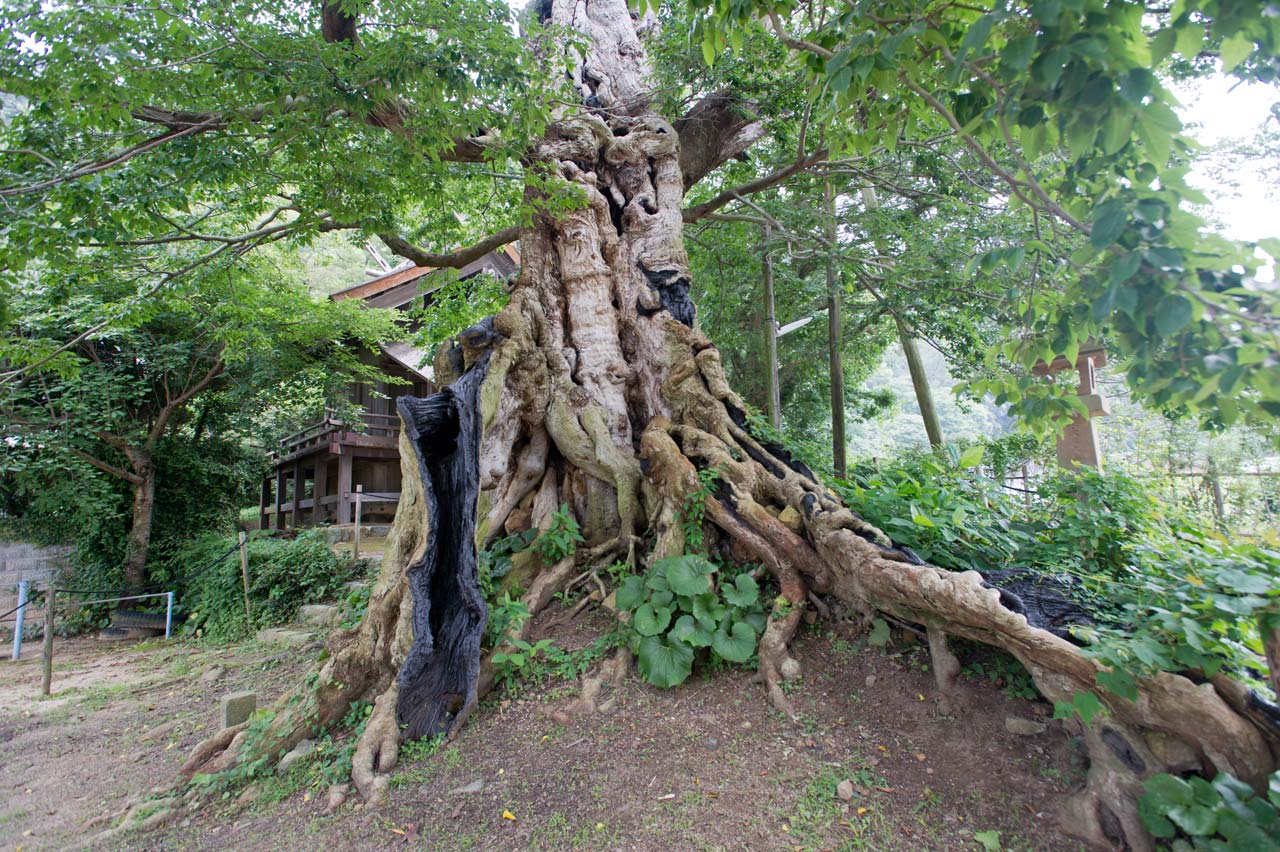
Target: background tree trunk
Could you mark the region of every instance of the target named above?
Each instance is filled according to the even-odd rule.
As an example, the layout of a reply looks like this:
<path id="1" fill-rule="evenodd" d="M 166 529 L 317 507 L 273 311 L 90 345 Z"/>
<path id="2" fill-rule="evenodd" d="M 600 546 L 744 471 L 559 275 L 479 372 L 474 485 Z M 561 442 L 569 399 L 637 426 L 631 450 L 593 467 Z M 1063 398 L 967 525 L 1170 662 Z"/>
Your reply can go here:
<path id="1" fill-rule="evenodd" d="M 901 320 L 896 320 L 899 337 L 908 366 L 915 394 L 930 445 L 934 447 L 943 446 L 944 440 L 941 425 L 933 400 L 931 390 L 917 341 L 912 336 L 910 331 Z"/>
<path id="2" fill-rule="evenodd" d="M 835 201 L 831 184 L 829 179 L 825 183 L 825 194 L 827 221 L 827 248 L 826 271 L 828 330 L 828 344 L 832 432 L 833 470 L 836 476 L 843 479 L 847 477 L 846 455 L 847 451 L 844 375 L 843 366 L 841 299 L 840 285 L 835 268 L 835 255 L 837 248 L 837 229 Z"/>
<path id="3" fill-rule="evenodd" d="M 766 224 L 761 227 L 761 254 L 764 318 L 763 329 L 765 349 L 766 398 L 767 412 L 770 424 L 776 430 L 781 430 L 780 397 L 780 382 L 777 345 L 778 335 L 778 327 L 776 316 L 773 269 L 769 243 L 771 232 L 770 225 Z"/>
<path id="4" fill-rule="evenodd" d="M 146 584 L 146 564 L 151 534 L 156 480 L 155 466 L 150 454 L 138 451 L 129 453 L 132 470 L 140 480 L 133 483 L 133 497 L 130 528 L 126 544 L 124 574 L 126 583 L 133 587 L 140 587 Z"/>

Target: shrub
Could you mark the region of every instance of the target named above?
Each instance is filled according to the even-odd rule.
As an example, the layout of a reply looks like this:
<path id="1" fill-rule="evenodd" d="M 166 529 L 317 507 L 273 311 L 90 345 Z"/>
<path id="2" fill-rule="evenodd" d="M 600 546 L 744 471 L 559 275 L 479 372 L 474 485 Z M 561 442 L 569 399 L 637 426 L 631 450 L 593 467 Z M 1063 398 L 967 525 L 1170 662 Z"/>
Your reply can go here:
<path id="1" fill-rule="evenodd" d="M 295 618 L 299 605 L 338 598 L 346 581 L 363 577 L 366 572 L 364 564 L 337 556 L 329 546 L 322 530 L 307 530 L 292 539 L 275 538 L 265 534 L 251 534 L 249 540 L 250 605 L 253 617 L 252 629 L 286 622 Z M 233 553 L 197 576 L 189 578 L 177 603 L 187 615 L 187 631 L 195 635 L 222 638 L 243 635 L 246 631 L 241 568 L 238 556 Z M 194 540 L 179 551 L 165 568 L 172 572 L 196 569 L 214 560 L 236 542 L 233 537 L 206 535 Z"/>

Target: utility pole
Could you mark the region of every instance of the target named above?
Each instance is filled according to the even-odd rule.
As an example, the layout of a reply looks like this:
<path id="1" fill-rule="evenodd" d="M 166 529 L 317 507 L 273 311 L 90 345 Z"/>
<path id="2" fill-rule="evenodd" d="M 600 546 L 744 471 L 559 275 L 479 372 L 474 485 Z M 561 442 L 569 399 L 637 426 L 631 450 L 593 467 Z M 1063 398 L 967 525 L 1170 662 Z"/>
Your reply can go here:
<path id="1" fill-rule="evenodd" d="M 845 399 L 842 352 L 840 291 L 835 271 L 835 254 L 837 242 L 837 233 L 834 196 L 829 177 L 825 182 L 825 196 L 828 220 L 827 225 L 827 235 L 828 249 L 826 265 L 826 277 L 828 304 L 830 387 L 832 426 L 833 467 L 835 474 L 842 479 L 847 476 L 845 423 Z"/>
<path id="2" fill-rule="evenodd" d="M 777 344 L 778 334 L 778 325 L 776 319 L 773 271 L 769 243 L 771 232 L 771 226 L 766 222 L 761 229 L 762 253 L 762 278 L 765 310 L 764 337 L 766 360 L 766 383 L 767 411 L 770 424 L 775 430 L 781 430 L 780 405 L 780 386 Z"/>

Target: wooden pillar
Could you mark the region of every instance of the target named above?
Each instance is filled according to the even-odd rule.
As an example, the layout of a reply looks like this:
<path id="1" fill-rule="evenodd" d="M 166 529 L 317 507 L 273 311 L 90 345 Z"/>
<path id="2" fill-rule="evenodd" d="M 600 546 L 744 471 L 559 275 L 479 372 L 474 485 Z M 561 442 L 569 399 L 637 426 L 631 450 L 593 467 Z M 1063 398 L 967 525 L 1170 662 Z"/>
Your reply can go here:
<path id="1" fill-rule="evenodd" d="M 260 497 L 260 513 L 259 528 L 264 529 L 268 528 L 270 521 L 269 515 L 267 514 L 266 509 L 271 499 L 271 477 L 264 477 L 261 484 Z"/>
<path id="2" fill-rule="evenodd" d="M 278 467 L 276 472 L 275 509 L 274 527 L 277 529 L 284 529 L 284 522 L 283 517 L 286 474 L 283 467 Z"/>
<path id="3" fill-rule="evenodd" d="M 321 504 L 321 499 L 327 495 L 327 458 L 321 455 L 315 463 L 313 483 L 313 501 L 312 524 L 318 526 L 326 521 L 326 510 Z"/>
<path id="4" fill-rule="evenodd" d="M 339 457 L 337 490 L 338 497 L 337 524 L 350 524 L 352 520 L 352 502 L 351 497 L 353 473 L 353 460 L 348 447 Z"/>
<path id="5" fill-rule="evenodd" d="M 293 474 L 293 488 L 290 526 L 296 529 L 302 527 L 301 510 L 300 505 L 305 489 L 305 482 L 303 469 L 300 461 L 294 463 Z"/>

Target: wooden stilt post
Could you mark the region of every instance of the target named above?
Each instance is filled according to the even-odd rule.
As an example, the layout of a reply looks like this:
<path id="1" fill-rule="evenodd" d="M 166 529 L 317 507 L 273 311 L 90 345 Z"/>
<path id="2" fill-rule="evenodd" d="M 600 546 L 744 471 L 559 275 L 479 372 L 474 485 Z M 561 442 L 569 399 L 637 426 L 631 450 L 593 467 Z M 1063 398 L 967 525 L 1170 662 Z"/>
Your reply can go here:
<path id="1" fill-rule="evenodd" d="M 51 585 L 46 592 L 46 614 L 45 618 L 42 660 L 42 694 L 46 696 L 50 695 L 51 685 L 53 650 L 53 637 L 55 617 L 55 590 Z"/>
<path id="2" fill-rule="evenodd" d="M 250 598 L 248 569 L 247 534 L 242 529 L 238 534 L 240 556 L 245 609 L 246 613 L 246 625 L 251 632 L 253 627 L 250 606 Z"/>
<path id="3" fill-rule="evenodd" d="M 363 485 L 356 485 L 354 508 L 355 523 L 354 530 L 354 540 L 353 558 L 358 559 L 360 555 L 362 512 L 362 507 Z"/>

